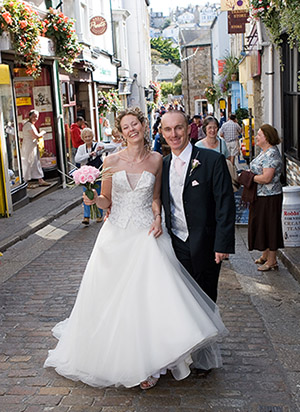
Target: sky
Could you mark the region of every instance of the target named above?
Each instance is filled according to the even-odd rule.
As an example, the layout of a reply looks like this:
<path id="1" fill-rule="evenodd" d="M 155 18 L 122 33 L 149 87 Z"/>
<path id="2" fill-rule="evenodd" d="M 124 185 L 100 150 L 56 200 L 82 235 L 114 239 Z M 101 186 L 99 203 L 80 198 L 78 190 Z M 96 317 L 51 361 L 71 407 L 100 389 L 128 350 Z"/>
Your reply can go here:
<path id="1" fill-rule="evenodd" d="M 176 8 L 177 6 L 182 7 L 186 7 L 188 4 L 195 5 L 203 6 L 208 3 L 219 3 L 219 1 L 217 0 L 164 0 L 150 0 L 150 9 L 152 8 L 154 12 L 158 12 L 162 11 L 164 15 L 167 15 L 169 11 L 169 8 Z"/>

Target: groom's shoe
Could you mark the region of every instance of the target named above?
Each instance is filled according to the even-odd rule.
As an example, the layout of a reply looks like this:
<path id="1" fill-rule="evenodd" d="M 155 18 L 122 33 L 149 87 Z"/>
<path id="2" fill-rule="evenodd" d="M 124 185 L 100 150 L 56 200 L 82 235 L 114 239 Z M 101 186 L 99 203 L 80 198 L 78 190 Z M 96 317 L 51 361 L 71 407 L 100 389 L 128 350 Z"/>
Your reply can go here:
<path id="1" fill-rule="evenodd" d="M 194 368 L 195 374 L 199 377 L 205 377 L 213 370 L 211 369 L 207 369 L 209 370 Z"/>

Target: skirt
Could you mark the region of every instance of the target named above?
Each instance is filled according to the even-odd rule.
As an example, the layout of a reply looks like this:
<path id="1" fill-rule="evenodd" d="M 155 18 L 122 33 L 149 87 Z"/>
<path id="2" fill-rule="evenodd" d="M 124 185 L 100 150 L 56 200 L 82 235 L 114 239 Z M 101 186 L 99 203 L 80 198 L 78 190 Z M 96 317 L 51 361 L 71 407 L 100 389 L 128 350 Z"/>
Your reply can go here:
<path id="1" fill-rule="evenodd" d="M 258 196 L 256 201 L 250 205 L 248 225 L 248 246 L 249 250 L 256 250 L 263 251 L 267 249 L 274 251 L 284 247 L 282 229 L 282 223 L 281 219 L 282 211 L 282 203 L 283 197 L 282 193 L 277 195 L 269 196 Z"/>

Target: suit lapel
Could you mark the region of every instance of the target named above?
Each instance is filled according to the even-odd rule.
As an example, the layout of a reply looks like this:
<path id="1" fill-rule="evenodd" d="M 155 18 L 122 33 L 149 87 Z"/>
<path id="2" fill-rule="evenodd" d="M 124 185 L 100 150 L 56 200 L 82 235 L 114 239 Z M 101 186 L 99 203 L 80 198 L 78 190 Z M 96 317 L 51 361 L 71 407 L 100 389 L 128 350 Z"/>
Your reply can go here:
<path id="1" fill-rule="evenodd" d="M 163 176 L 163 189 L 165 193 L 167 200 L 168 208 L 170 204 L 170 166 L 172 157 L 170 154 L 167 159 L 166 157 L 165 164 L 165 166 Z"/>
<path id="2" fill-rule="evenodd" d="M 197 150 L 193 145 L 193 148 L 191 156 L 188 167 L 185 180 L 184 188 L 186 188 L 188 185 L 192 177 L 192 173 L 194 172 L 191 172 L 192 166 L 192 160 L 196 159 L 200 160 L 198 159 L 199 155 L 199 150 Z"/>

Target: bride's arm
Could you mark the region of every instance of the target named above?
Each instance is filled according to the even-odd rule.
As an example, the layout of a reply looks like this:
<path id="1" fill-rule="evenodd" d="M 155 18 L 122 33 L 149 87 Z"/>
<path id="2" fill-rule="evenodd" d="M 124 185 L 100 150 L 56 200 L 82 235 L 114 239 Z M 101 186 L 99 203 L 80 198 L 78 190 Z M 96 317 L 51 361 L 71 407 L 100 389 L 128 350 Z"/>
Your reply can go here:
<path id="1" fill-rule="evenodd" d="M 91 201 L 84 193 L 83 195 L 83 199 L 85 204 L 89 206 L 93 204 L 96 204 L 98 208 L 105 209 L 107 209 L 111 204 L 111 195 L 112 181 L 112 177 L 108 177 L 102 181 L 101 189 L 101 193 L 98 197 L 96 190 L 92 190 L 94 191 L 94 197 Z M 110 161 L 107 160 L 110 158 L 105 158 L 104 162 L 103 163 L 103 171 L 107 168 L 111 168 Z"/>
<path id="2" fill-rule="evenodd" d="M 156 178 L 154 186 L 153 199 L 152 205 L 153 217 L 153 222 L 150 228 L 149 233 L 153 233 L 154 237 L 159 237 L 162 233 L 161 220 L 162 222 L 161 213 L 161 201 L 160 194 L 161 190 L 162 168 L 162 158 L 160 155 L 159 159 L 158 172 L 157 170 Z"/>

